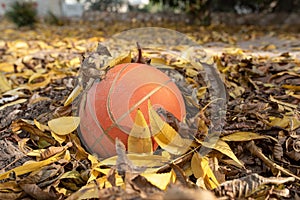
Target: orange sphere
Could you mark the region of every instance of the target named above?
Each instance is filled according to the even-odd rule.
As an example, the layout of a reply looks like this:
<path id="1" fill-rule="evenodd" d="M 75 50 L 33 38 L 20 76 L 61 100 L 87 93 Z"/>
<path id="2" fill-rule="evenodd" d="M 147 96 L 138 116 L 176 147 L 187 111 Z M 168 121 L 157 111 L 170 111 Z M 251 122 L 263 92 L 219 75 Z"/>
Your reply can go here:
<path id="1" fill-rule="evenodd" d="M 94 84 L 87 93 L 86 101 L 81 102 L 79 114 L 81 119 L 80 126 L 80 137 L 87 148 L 92 152 L 97 154 L 101 157 L 108 157 L 116 154 L 114 140 L 118 137 L 126 146 L 129 133 L 134 123 L 134 120 L 137 109 L 141 110 L 147 122 L 149 123 L 148 108 L 148 98 L 155 109 L 162 108 L 172 113 L 178 120 L 183 120 L 186 113 L 184 101 L 180 91 L 167 75 L 154 67 L 148 65 L 137 63 L 127 63 L 118 65 L 108 71 L 104 80 Z M 154 147 L 156 150 L 157 146 L 154 142 Z"/>

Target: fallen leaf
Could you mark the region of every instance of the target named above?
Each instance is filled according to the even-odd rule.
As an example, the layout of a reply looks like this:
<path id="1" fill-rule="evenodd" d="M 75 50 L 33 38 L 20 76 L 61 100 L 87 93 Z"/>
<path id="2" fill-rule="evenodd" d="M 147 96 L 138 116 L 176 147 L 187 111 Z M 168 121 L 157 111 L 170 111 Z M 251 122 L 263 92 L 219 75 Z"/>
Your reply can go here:
<path id="1" fill-rule="evenodd" d="M 79 95 L 83 90 L 81 86 L 77 85 L 72 91 L 70 95 L 68 97 L 64 103 L 64 106 L 67 106 L 73 102 Z"/>
<path id="2" fill-rule="evenodd" d="M 163 173 L 142 173 L 141 176 L 145 177 L 150 183 L 162 190 L 166 190 L 167 186 L 172 183 L 174 183 L 174 180 L 176 176 L 173 170 L 169 171 L 171 172 Z"/>
<path id="3" fill-rule="evenodd" d="M 235 155 L 232 151 L 230 147 L 227 143 L 220 139 L 219 139 L 216 144 L 212 146 L 212 145 L 207 142 L 202 142 L 202 145 L 206 147 L 213 148 L 216 150 L 217 150 L 223 154 L 229 157 L 242 167 L 244 167 L 244 166 Z"/>
<path id="4" fill-rule="evenodd" d="M 10 170 L 5 172 L 5 173 L 0 174 L 0 180 L 2 180 L 9 177 L 10 173 L 14 172 L 16 175 L 17 176 L 25 174 L 39 169 L 44 166 L 48 165 L 57 161 L 61 159 L 61 155 L 62 156 L 64 152 L 59 153 L 45 160 L 37 162 L 33 161 L 34 162 L 25 163 L 22 165 Z"/>
<path id="5" fill-rule="evenodd" d="M 153 108 L 149 101 L 148 107 L 150 123 L 150 125 L 152 133 L 154 139 L 161 148 L 173 154 L 178 155 L 184 154 L 189 148 L 192 142 L 192 140 L 186 139 L 181 137 L 171 126 L 161 119 L 161 118 Z"/>
<path id="6" fill-rule="evenodd" d="M 127 52 L 129 53 L 124 53 L 115 58 L 113 58 L 113 59 L 109 61 L 108 65 L 105 67 L 113 67 L 120 64 L 126 63 L 130 63 L 131 61 L 131 52 Z"/>
<path id="7" fill-rule="evenodd" d="M 11 85 L 7 79 L 1 71 L 0 73 L 0 94 L 7 91 L 12 89 L 11 86 Z"/>
<path id="8" fill-rule="evenodd" d="M 191 166 L 193 173 L 196 178 L 203 178 L 204 180 L 205 186 L 209 189 L 213 189 L 217 188 L 219 184 L 212 170 L 209 165 L 209 159 L 206 157 L 201 157 L 201 155 L 200 154 L 196 152 L 193 156 L 191 162 Z"/>
<path id="9" fill-rule="evenodd" d="M 257 139 L 264 139 L 268 138 L 266 136 L 251 132 L 237 132 L 233 133 L 229 135 L 225 136 L 221 138 L 224 141 L 234 141 L 236 142 L 249 141 Z"/>
<path id="10" fill-rule="evenodd" d="M 65 145 L 66 146 L 58 147 L 52 146 L 48 148 L 44 151 L 41 154 L 41 159 L 43 160 L 48 158 L 56 154 L 60 153 L 64 151 L 68 148 L 72 146 L 72 143 L 70 142 Z"/>
<path id="11" fill-rule="evenodd" d="M 78 126 L 80 122 L 80 118 L 78 117 L 61 117 L 59 118 L 53 119 L 49 121 L 48 120 L 48 125 L 51 130 L 58 135 L 66 135 L 74 131 Z"/>
<path id="12" fill-rule="evenodd" d="M 27 99 L 18 99 L 18 100 L 5 104 L 4 105 L 0 107 L 0 111 L 1 110 L 7 107 L 19 104 L 21 104 L 27 101 Z"/>
<path id="13" fill-rule="evenodd" d="M 127 156 L 132 163 L 136 166 L 140 167 L 144 167 L 146 166 L 149 168 L 157 168 L 161 166 L 170 162 L 170 160 L 162 156 L 156 155 L 150 155 L 132 154 L 127 154 Z M 112 165 L 116 165 L 117 156 L 114 156 L 101 161 L 101 164 L 110 166 Z"/>
<path id="14" fill-rule="evenodd" d="M 135 121 L 133 126 L 129 134 L 128 141 L 128 153 L 139 153 L 152 154 L 153 152 L 152 142 L 151 138 L 151 134 L 146 121 L 144 117 L 142 112 L 138 109 L 136 113 Z"/>

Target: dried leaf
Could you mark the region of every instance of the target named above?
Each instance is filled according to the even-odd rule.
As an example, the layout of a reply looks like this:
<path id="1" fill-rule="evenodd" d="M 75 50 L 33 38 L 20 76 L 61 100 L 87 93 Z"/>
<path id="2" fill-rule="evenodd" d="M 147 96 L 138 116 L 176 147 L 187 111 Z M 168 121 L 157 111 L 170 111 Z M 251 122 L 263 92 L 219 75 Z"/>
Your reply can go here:
<path id="1" fill-rule="evenodd" d="M 43 124 L 39 122 L 35 119 L 34 118 L 34 123 L 37 128 L 44 132 L 45 130 L 50 131 L 49 127 L 48 126 Z"/>
<path id="2" fill-rule="evenodd" d="M 162 190 L 165 190 L 170 183 L 174 183 L 176 176 L 173 170 L 169 171 L 171 172 L 165 173 L 142 173 L 141 176 L 145 177 L 150 183 Z"/>
<path id="3" fill-rule="evenodd" d="M 11 86 L 11 85 L 8 81 L 7 79 L 1 71 L 0 76 L 0 94 L 7 91 L 12 89 Z"/>
<path id="4" fill-rule="evenodd" d="M 41 153 L 41 159 L 43 160 L 48 158 L 54 155 L 64 151 L 68 148 L 72 146 L 72 143 L 70 142 L 65 145 L 66 146 L 60 147 L 54 147 L 52 146 L 47 149 Z"/>
<path id="5" fill-rule="evenodd" d="M 22 130 L 24 130 L 28 132 L 32 135 L 32 137 L 38 136 L 38 140 L 41 141 L 43 140 L 53 145 L 57 142 L 50 136 L 26 121 L 20 119 L 15 121 L 11 124 L 11 128 L 13 132 L 16 132 L 21 129 Z"/>
<path id="6" fill-rule="evenodd" d="M 282 87 L 288 89 L 296 91 L 300 91 L 300 86 L 296 85 L 289 85 L 285 84 L 283 85 L 282 86 Z"/>
<path id="7" fill-rule="evenodd" d="M 131 61 L 131 52 L 129 52 L 127 53 L 121 54 L 121 55 L 109 61 L 111 62 L 108 63 L 108 67 L 113 67 L 120 64 L 126 63 L 130 63 Z"/>
<path id="8" fill-rule="evenodd" d="M 144 117 L 142 112 L 138 109 L 136 113 L 135 122 L 129 134 L 128 141 L 128 153 L 139 153 L 152 154 L 153 152 L 152 142 L 151 138 L 151 134 L 146 121 Z"/>
<path id="9" fill-rule="evenodd" d="M 66 135 L 74 131 L 78 126 L 80 122 L 80 118 L 78 117 L 61 117 L 59 118 L 53 119 L 49 121 L 48 120 L 48 125 L 50 129 L 58 135 Z"/>
<path id="10" fill-rule="evenodd" d="M 51 136 L 60 144 L 61 144 L 66 141 L 67 138 L 66 135 L 59 135 L 53 132 L 51 132 Z"/>
<path id="11" fill-rule="evenodd" d="M 251 193 L 258 189 L 261 185 L 266 184 L 282 184 L 290 181 L 294 181 L 295 179 L 291 177 L 285 178 L 281 177 L 277 177 L 265 178 L 255 173 L 252 174 L 238 179 L 231 180 L 223 183 L 217 188 L 215 190 L 216 195 L 221 196 L 222 196 L 226 195 L 226 191 L 230 191 L 230 194 L 231 198 L 236 198 L 241 199 L 248 198 Z"/>
<path id="12" fill-rule="evenodd" d="M 32 162 L 23 164 L 23 165 L 10 170 L 2 174 L 0 174 L 0 180 L 2 180 L 9 177 L 10 173 L 14 172 L 16 175 L 17 176 L 25 174 L 29 172 L 31 172 L 39 169 L 44 166 L 48 165 L 57 161 L 61 159 L 61 154 L 62 156 L 64 152 L 61 152 L 61 153 L 54 155 L 54 156 L 42 161 L 36 162 Z"/>
<path id="13" fill-rule="evenodd" d="M 43 81 L 35 83 L 28 83 L 26 86 L 29 88 L 27 89 L 34 90 L 46 87 L 51 81 L 51 78 L 47 76 L 45 76 L 47 77 L 43 76 Z"/>
<path id="14" fill-rule="evenodd" d="M 274 117 L 270 116 L 269 118 L 271 122 L 270 121 L 270 125 L 279 127 L 284 128 L 285 128 L 289 125 L 290 121 L 290 118 L 285 116 L 282 118 Z"/>
<path id="15" fill-rule="evenodd" d="M 204 180 L 204 182 L 207 188 L 212 189 L 218 187 L 219 183 L 209 165 L 209 161 L 207 157 L 200 157 L 202 156 L 198 153 L 194 153 L 194 154 L 191 161 L 191 166 L 193 173 L 196 178 L 203 178 Z"/>
<path id="16" fill-rule="evenodd" d="M 45 200 L 56 199 L 58 198 L 54 191 L 50 192 L 44 191 L 39 187 L 35 184 L 20 184 L 20 186 L 27 194 L 35 199 Z"/>
<path id="17" fill-rule="evenodd" d="M 221 138 L 224 141 L 237 141 L 235 142 L 249 141 L 257 139 L 264 139 L 268 138 L 266 136 L 251 132 L 237 132 L 233 133 L 229 135 L 225 136 Z"/>
<path id="18" fill-rule="evenodd" d="M 157 155 L 149 155 L 131 154 L 127 154 L 128 159 L 130 159 L 135 166 L 139 166 L 142 167 L 146 166 L 149 168 L 159 167 L 170 162 L 170 160 L 165 157 Z M 101 164 L 106 165 L 116 165 L 117 156 L 114 156 L 101 161 Z"/>
<path id="19" fill-rule="evenodd" d="M 162 149 L 164 149 L 169 152 L 176 155 L 180 155 L 185 153 L 189 148 L 192 142 L 191 140 L 183 138 L 168 124 L 164 121 L 161 118 L 153 108 L 149 102 L 148 106 L 150 123 L 152 134 L 154 139 Z"/>
<path id="20" fill-rule="evenodd" d="M 77 85 L 72 91 L 70 95 L 68 97 L 64 103 L 64 106 L 67 106 L 71 104 L 79 95 L 82 91 L 84 89 L 79 85 Z"/>
<path id="21" fill-rule="evenodd" d="M 18 99 L 18 100 L 5 104 L 4 105 L 0 107 L 0 111 L 1 110 L 7 107 L 19 104 L 21 104 L 27 101 L 27 99 Z"/>
<path id="22" fill-rule="evenodd" d="M 230 147 L 227 143 L 220 139 L 219 139 L 216 144 L 212 147 L 208 142 L 203 142 L 202 144 L 203 146 L 211 148 L 211 147 L 215 149 L 229 157 L 233 160 L 238 164 L 239 164 L 240 167 L 244 167 L 244 166 L 235 155 L 232 151 Z"/>

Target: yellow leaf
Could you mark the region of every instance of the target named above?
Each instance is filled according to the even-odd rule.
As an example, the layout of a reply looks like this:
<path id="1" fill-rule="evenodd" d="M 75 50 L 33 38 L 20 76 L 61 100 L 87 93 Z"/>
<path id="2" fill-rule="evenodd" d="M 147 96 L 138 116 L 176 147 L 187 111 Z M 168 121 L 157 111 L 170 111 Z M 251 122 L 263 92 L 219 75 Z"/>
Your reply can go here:
<path id="1" fill-rule="evenodd" d="M 267 138 L 266 136 L 262 135 L 252 132 L 236 132 L 234 133 L 233 133 L 229 135 L 225 136 L 221 138 L 224 141 L 249 141 L 257 139 L 263 139 Z"/>
<path id="2" fill-rule="evenodd" d="M 1 61 L 0 66 L 0 71 L 5 72 L 14 72 L 14 67 L 13 63 L 7 63 L 3 62 L 3 64 Z"/>
<path id="3" fill-rule="evenodd" d="M 61 117 L 59 118 L 53 119 L 49 121 L 48 120 L 48 125 L 51 130 L 58 135 L 66 135 L 74 131 L 78 126 L 80 122 L 80 118 L 78 117 Z"/>
<path id="4" fill-rule="evenodd" d="M 148 105 L 150 123 L 152 134 L 154 138 L 154 139 L 161 148 L 173 154 L 178 155 L 184 154 L 189 148 L 192 142 L 191 140 L 182 138 L 171 126 L 161 119 L 161 118 L 152 107 L 150 103 L 150 101 Z"/>
<path id="5" fill-rule="evenodd" d="M 91 182 L 86 185 L 82 187 L 77 191 L 71 194 L 66 200 L 73 200 L 92 199 L 103 199 L 107 198 L 107 190 L 100 190 L 104 188 L 108 188 L 112 187 L 112 186 L 109 181 L 108 181 L 106 176 L 102 176 L 104 177 L 101 177 L 92 182 Z M 123 183 L 122 178 L 118 176 L 116 176 L 116 186 L 121 186 Z"/>
<path id="6" fill-rule="evenodd" d="M 264 45 L 263 50 L 268 51 L 274 50 L 278 48 L 273 44 L 269 44 L 265 46 Z"/>
<path id="7" fill-rule="evenodd" d="M 103 177 L 106 179 L 100 179 L 103 181 L 97 181 L 98 184 L 97 184 L 94 182 L 92 182 L 82 187 L 77 191 L 71 194 L 66 200 L 77 200 L 88 199 L 99 198 L 99 190 L 102 189 L 98 187 L 101 186 L 107 181 L 106 177 Z"/>
<path id="8" fill-rule="evenodd" d="M 1 110 L 9 106 L 13 106 L 14 105 L 23 103 L 27 101 L 27 99 L 18 99 L 18 100 L 5 104 L 4 105 L 0 107 L 0 111 Z"/>
<path id="9" fill-rule="evenodd" d="M 190 77 L 194 77 L 198 75 L 198 72 L 196 70 L 189 68 L 187 68 L 186 71 L 186 75 Z"/>
<path id="10" fill-rule="evenodd" d="M 71 161 L 71 155 L 69 150 L 66 150 L 64 155 L 63 160 L 67 161 Z"/>
<path id="11" fill-rule="evenodd" d="M 69 66 L 72 67 L 78 67 L 79 66 L 81 62 L 79 57 L 76 57 L 72 59 L 69 61 Z"/>
<path id="12" fill-rule="evenodd" d="M 100 164 L 98 159 L 96 159 L 98 158 L 93 155 L 89 154 L 88 153 L 88 158 L 91 162 L 92 166 L 92 168 L 99 166 L 99 164 Z"/>
<path id="13" fill-rule="evenodd" d="M 74 170 L 70 171 L 68 171 L 63 174 L 63 175 L 58 178 L 60 179 L 76 179 L 80 178 L 80 175 L 78 171 Z"/>
<path id="14" fill-rule="evenodd" d="M 44 149 L 36 149 L 38 150 L 33 150 L 26 154 L 27 156 L 31 156 L 40 157 L 42 152 L 46 150 Z"/>
<path id="15" fill-rule="evenodd" d="M 34 90 L 46 87 L 50 82 L 52 80 L 48 77 L 44 77 L 44 80 L 40 82 L 36 83 L 28 83 L 27 85 L 30 90 Z"/>
<path id="16" fill-rule="evenodd" d="M 299 128 L 300 126 L 300 119 L 299 121 L 296 117 L 292 117 L 290 124 L 291 131 L 293 131 Z"/>
<path id="17" fill-rule="evenodd" d="M 45 76 L 45 75 L 38 73 L 34 73 L 29 77 L 28 82 L 28 83 L 32 83 L 35 79 L 44 78 Z"/>
<path id="18" fill-rule="evenodd" d="M 203 179 L 206 174 L 206 172 L 204 169 L 208 166 L 205 166 L 206 163 L 205 162 L 202 162 L 202 158 L 201 158 L 200 154 L 196 153 L 195 152 L 191 160 L 191 168 L 193 173 L 196 178 L 200 178 L 201 176 Z M 207 163 L 207 165 L 208 163 L 207 161 Z"/>
<path id="19" fill-rule="evenodd" d="M 294 85 L 289 85 L 285 84 L 283 85 L 282 86 L 282 87 L 288 89 L 296 91 L 300 91 L 300 86 Z"/>
<path id="20" fill-rule="evenodd" d="M 75 100 L 73 99 L 77 99 L 76 98 L 82 91 L 83 90 L 81 86 L 77 85 L 72 91 L 66 100 L 64 104 L 64 106 L 67 106 Z"/>
<path id="21" fill-rule="evenodd" d="M 175 174 L 173 170 L 169 171 L 171 172 L 165 173 L 142 173 L 141 175 L 144 177 L 151 183 L 162 190 L 165 190 L 170 183 L 173 183 L 173 176 L 175 176 Z"/>
<path id="22" fill-rule="evenodd" d="M 105 175 L 109 175 L 108 174 L 111 170 L 111 168 L 101 168 L 97 167 L 96 169 L 95 167 L 95 170 Z"/>
<path id="23" fill-rule="evenodd" d="M 3 73 L 0 73 L 0 94 L 3 92 L 5 92 L 11 89 L 11 85 L 10 84 L 6 78 Z"/>
<path id="24" fill-rule="evenodd" d="M 206 157 L 200 157 L 202 156 L 198 153 L 194 153 L 194 154 L 191 161 L 191 167 L 194 175 L 197 179 L 202 178 L 204 179 L 205 186 L 209 189 L 215 189 L 219 185 L 218 181 L 215 176 L 209 165 L 209 159 Z"/>
<path id="25" fill-rule="evenodd" d="M 283 118 L 271 117 L 269 118 L 271 122 L 270 121 L 270 125 L 279 127 L 284 128 L 285 128 L 289 125 L 290 121 L 290 118 L 285 116 Z"/>
<path id="26" fill-rule="evenodd" d="M 51 132 L 51 136 L 58 142 L 60 143 L 58 144 L 61 144 L 66 141 L 66 137 L 67 139 L 66 135 L 59 135 L 55 133 L 52 131 Z"/>
<path id="27" fill-rule="evenodd" d="M 94 156 L 90 154 L 88 154 L 88 158 L 90 161 L 92 166 L 91 167 L 90 177 L 89 178 L 87 182 L 89 183 L 94 180 L 99 176 L 100 172 L 97 167 L 101 165 L 100 164 L 97 158 L 97 157 Z"/>
<path id="28" fill-rule="evenodd" d="M 166 61 L 164 59 L 156 57 L 152 57 L 151 60 L 151 65 L 165 65 L 166 63 Z"/>
<path id="29" fill-rule="evenodd" d="M 238 159 L 232 151 L 230 147 L 227 143 L 220 139 L 216 142 L 217 143 L 213 145 L 207 142 L 202 142 L 202 145 L 206 147 L 213 148 L 218 151 L 224 154 L 229 157 L 237 163 L 238 163 L 240 167 L 244 167 L 243 165 Z"/>
<path id="30" fill-rule="evenodd" d="M 205 95 L 207 91 L 207 87 L 200 87 L 197 92 L 197 98 L 200 99 L 204 98 Z"/>
<path id="31" fill-rule="evenodd" d="M 127 155 L 129 159 L 135 166 L 142 167 L 146 166 L 149 167 L 159 167 L 165 164 L 169 163 L 170 160 L 162 156 L 156 155 L 150 155 L 132 154 L 127 154 Z M 117 156 L 114 156 L 101 161 L 101 164 L 106 165 L 116 165 Z"/>
<path id="32" fill-rule="evenodd" d="M 131 52 L 122 54 L 119 56 L 109 61 L 108 66 L 109 67 L 113 67 L 120 64 L 125 63 L 130 63 L 131 61 Z"/>
<path id="33" fill-rule="evenodd" d="M 22 175 L 39 169 L 45 166 L 55 162 L 61 159 L 61 155 L 65 152 L 61 152 L 61 153 L 55 155 L 45 160 L 37 162 L 24 163 L 23 165 L 10 170 L 2 174 L 0 174 L 0 180 L 2 180 L 9 177 L 10 173 L 13 172 L 17 175 L 16 176 Z"/>
<path id="34" fill-rule="evenodd" d="M 128 139 L 128 152 L 131 153 L 141 153 L 152 154 L 153 152 L 152 142 L 151 138 L 151 134 L 146 121 L 142 112 L 138 109 L 136 113 L 135 120 L 135 122 L 130 132 Z"/>
<path id="35" fill-rule="evenodd" d="M 204 183 L 206 184 L 206 188 L 209 188 L 207 189 L 212 190 L 218 187 L 219 185 L 219 183 L 212 171 L 211 168 L 208 168 L 207 174 L 204 178 Z"/>
<path id="36" fill-rule="evenodd" d="M 46 125 L 42 124 L 35 119 L 34 118 L 34 123 L 36 127 L 42 131 L 46 131 L 44 130 L 50 131 L 49 127 Z"/>

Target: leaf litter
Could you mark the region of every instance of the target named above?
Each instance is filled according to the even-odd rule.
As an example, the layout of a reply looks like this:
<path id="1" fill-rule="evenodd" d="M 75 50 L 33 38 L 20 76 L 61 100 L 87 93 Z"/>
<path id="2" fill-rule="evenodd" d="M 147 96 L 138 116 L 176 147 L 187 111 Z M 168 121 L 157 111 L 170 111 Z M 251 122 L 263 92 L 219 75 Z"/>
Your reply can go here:
<path id="1" fill-rule="evenodd" d="M 138 43 L 138 50 L 114 58 L 104 49 L 97 45 L 111 34 L 129 28 L 125 26 L 114 25 L 108 31 L 100 22 L 97 29 L 80 23 L 87 29 L 75 29 L 71 26 L 61 28 L 40 26 L 38 30 L 21 32 L 12 28 L 4 30 L 0 43 L 1 52 L 0 75 L 0 114 L 1 150 L 0 199 L 20 199 L 25 198 L 46 199 L 196 199 L 271 198 L 299 198 L 299 172 L 300 90 L 300 69 L 299 52 L 288 49 L 278 40 L 268 39 L 269 43 L 262 42 L 261 35 L 266 35 L 275 28 L 263 28 L 256 30 L 252 27 L 241 27 L 245 31 L 239 32 L 228 27 L 183 27 L 178 30 L 186 33 L 203 46 L 211 60 L 206 62 L 215 65 L 220 73 L 228 93 L 226 124 L 217 145 L 213 147 L 203 141 L 208 135 L 210 113 L 205 109 L 210 103 L 207 87 L 198 76 L 200 68 L 195 68 L 167 53 L 144 49 Z M 161 126 L 155 139 L 163 151 L 158 155 L 153 155 L 152 148 L 141 149 L 130 144 L 138 142 L 145 147 L 151 144 L 149 138 L 145 137 L 141 140 L 136 135 L 140 126 L 146 126 L 141 112 L 136 117 L 136 127 L 132 131 L 127 145 L 130 150 L 128 155 L 123 144 L 117 139 L 116 146 L 117 156 L 102 160 L 88 153 L 81 144 L 76 132 L 80 119 L 70 117 L 72 113 L 70 104 L 75 103 L 81 91 L 88 89 L 89 85 L 77 85 L 76 77 L 100 79 L 105 75 L 105 70 L 119 63 L 131 61 L 163 65 L 167 74 L 175 78 L 184 80 L 193 90 L 180 88 L 189 106 L 198 108 L 199 112 L 187 117 L 186 123 L 182 123 L 164 111 L 155 111 L 150 107 L 151 131 L 156 131 L 155 126 Z M 293 42 L 299 35 L 275 29 L 279 38 Z M 199 154 L 198 150 L 202 145 L 213 150 L 204 157 Z M 191 130 L 191 126 L 194 130 L 192 134 L 181 134 L 183 130 Z M 143 130 L 145 136 L 150 135 L 149 130 Z M 178 148 L 184 142 L 186 149 Z M 104 60 L 99 64 L 95 60 Z M 83 79 L 81 83 L 89 82 Z"/>

